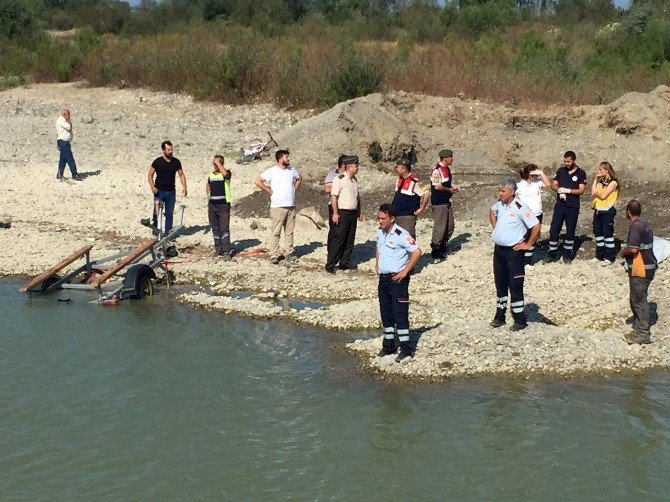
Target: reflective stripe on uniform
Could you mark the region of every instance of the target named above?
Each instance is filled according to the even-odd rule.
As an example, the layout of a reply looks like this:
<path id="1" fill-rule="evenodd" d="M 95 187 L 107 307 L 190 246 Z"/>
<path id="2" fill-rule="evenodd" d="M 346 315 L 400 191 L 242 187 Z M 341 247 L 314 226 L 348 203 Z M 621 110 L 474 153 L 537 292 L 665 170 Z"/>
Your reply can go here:
<path id="1" fill-rule="evenodd" d="M 522 313 L 524 310 L 524 302 L 523 300 L 511 303 L 511 309 L 513 313 Z"/>
<path id="2" fill-rule="evenodd" d="M 404 342 L 409 341 L 409 329 L 398 329 L 398 338 L 399 342 Z"/>
<path id="3" fill-rule="evenodd" d="M 605 243 L 603 244 L 608 248 L 614 248 L 615 246 L 614 238 L 613 237 L 609 237 L 604 239 Z"/>
<path id="4" fill-rule="evenodd" d="M 574 249 L 573 248 L 574 241 L 570 240 L 564 240 L 564 249 L 570 250 Z"/>
<path id="5" fill-rule="evenodd" d="M 383 330 L 385 339 L 394 339 L 394 333 L 395 331 L 393 327 L 384 327 Z"/>
<path id="6" fill-rule="evenodd" d="M 558 248 L 558 241 L 549 241 L 549 251 L 556 251 Z"/>
<path id="7" fill-rule="evenodd" d="M 499 297 L 497 300 L 497 307 L 501 309 L 505 309 L 507 305 L 508 297 L 504 296 L 506 297 Z"/>

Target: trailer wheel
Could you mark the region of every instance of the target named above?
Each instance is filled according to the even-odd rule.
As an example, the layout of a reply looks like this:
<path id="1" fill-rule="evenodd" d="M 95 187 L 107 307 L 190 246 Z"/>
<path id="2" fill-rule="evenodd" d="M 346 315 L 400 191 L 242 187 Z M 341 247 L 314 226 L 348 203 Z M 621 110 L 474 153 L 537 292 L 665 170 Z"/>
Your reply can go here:
<path id="1" fill-rule="evenodd" d="M 135 264 L 127 272 L 124 281 L 123 293 L 128 297 L 134 299 L 140 299 L 154 294 L 154 280 L 156 277 L 155 273 L 148 265 L 142 264 Z"/>
<path id="2" fill-rule="evenodd" d="M 147 296 L 152 296 L 154 292 L 154 288 L 153 279 L 149 273 L 143 273 L 139 276 L 136 288 L 135 293 L 132 297 L 135 299 L 139 299 L 143 298 Z"/>
<path id="3" fill-rule="evenodd" d="M 58 282 L 60 278 L 57 274 L 53 274 L 47 278 L 37 286 L 32 290 L 40 293 L 47 291 L 46 290 Z"/>

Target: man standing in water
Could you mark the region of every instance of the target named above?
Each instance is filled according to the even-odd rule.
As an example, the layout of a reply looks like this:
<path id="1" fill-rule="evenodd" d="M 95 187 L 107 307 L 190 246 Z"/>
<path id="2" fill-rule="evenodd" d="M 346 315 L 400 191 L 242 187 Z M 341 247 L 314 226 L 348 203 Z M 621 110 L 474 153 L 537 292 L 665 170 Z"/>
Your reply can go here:
<path id="1" fill-rule="evenodd" d="M 631 221 L 630 225 L 627 245 L 621 249 L 620 254 L 626 261 L 626 266 L 629 276 L 630 305 L 633 315 L 633 331 L 623 336 L 628 344 L 650 344 L 650 316 L 648 298 L 648 289 L 657 269 L 657 261 L 653 252 L 653 233 L 649 223 L 641 218 L 641 204 L 636 200 L 631 200 L 626 207 L 626 217 Z"/>
<path id="2" fill-rule="evenodd" d="M 73 132 L 70 111 L 65 108 L 61 110 L 55 125 L 57 134 L 57 147 L 60 153 L 57 174 L 57 180 L 63 180 L 65 165 L 69 166 L 73 180 L 80 181 L 81 179 L 77 171 L 76 165 L 71 148 L 71 143 L 73 136 Z"/>
<path id="3" fill-rule="evenodd" d="M 394 361 L 399 362 L 413 355 L 409 333 L 409 291 L 410 273 L 423 253 L 412 237 L 407 231 L 396 224 L 395 208 L 389 204 L 382 204 L 377 214 L 379 229 L 377 235 L 376 258 L 376 270 L 379 275 L 378 294 L 383 331 L 383 337 L 382 348 L 378 355 L 382 357 L 396 353 L 399 347 L 400 353 Z"/>
<path id="4" fill-rule="evenodd" d="M 158 217 L 157 202 L 162 202 L 164 206 L 165 223 L 164 234 L 169 233 L 173 225 L 173 214 L 176 201 L 176 191 L 175 178 L 178 173 L 182 188 L 182 196 L 187 197 L 187 190 L 186 179 L 182 169 L 181 162 L 175 157 L 173 157 L 173 144 L 169 141 L 164 141 L 161 145 L 162 155 L 153 161 L 147 175 L 148 182 L 154 197 L 153 227 L 158 227 Z"/>
<path id="5" fill-rule="evenodd" d="M 254 182 L 256 186 L 270 195 L 270 209 L 271 229 L 268 249 L 270 253 L 271 263 L 278 264 L 281 259 L 293 260 L 293 246 L 296 215 L 296 191 L 302 180 L 298 171 L 290 163 L 290 152 L 286 150 L 278 150 L 275 154 L 276 164 L 263 172 Z M 280 240 L 282 229 L 284 230 L 284 248 L 280 248 Z"/>

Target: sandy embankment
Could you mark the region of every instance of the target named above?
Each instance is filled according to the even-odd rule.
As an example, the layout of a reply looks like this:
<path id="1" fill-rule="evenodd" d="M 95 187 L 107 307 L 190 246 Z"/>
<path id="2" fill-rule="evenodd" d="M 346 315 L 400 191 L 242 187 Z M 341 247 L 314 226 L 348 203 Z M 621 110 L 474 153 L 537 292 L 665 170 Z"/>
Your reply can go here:
<path id="1" fill-rule="evenodd" d="M 185 207 L 186 234 L 178 239 L 182 262 L 176 265 L 179 283 L 199 285 L 196 292 L 182 296 L 183 301 L 206 308 L 252 316 L 278 318 L 345 331 L 370 331 L 379 327 L 374 268 L 375 223 L 371 218 L 359 226 L 355 255 L 360 270 L 329 276 L 324 272 L 326 230 L 317 228 L 310 220 L 302 218 L 295 238 L 299 259 L 296 267 L 273 266 L 261 257 L 237 258 L 231 262 L 220 262 L 211 254 L 211 236 L 207 229 L 204 183 L 214 152 L 233 158 L 240 142 L 264 135 L 265 130 L 279 131 L 280 144 L 291 147 L 294 161 L 306 177 L 302 203 L 321 203 L 318 183 L 327 165 L 342 151 L 366 152 L 360 130 L 378 131 L 378 139 L 400 147 L 403 135 L 419 134 L 427 151 L 440 144 L 432 123 L 421 124 L 421 131 L 393 133 L 391 120 L 370 114 L 354 120 L 349 115 L 355 104 L 344 104 L 313 118 L 310 112 L 290 113 L 263 106 L 231 107 L 193 103 L 189 98 L 142 91 L 87 89 L 69 83 L 0 92 L 0 106 L 12 133 L 0 160 L 4 204 L 0 218 L 13 221 L 11 229 L 1 231 L 5 248 L 0 261 L 0 274 L 36 274 L 88 242 L 94 244 L 94 258 L 125 249 L 148 234 L 138 221 L 149 214 L 150 200 L 145 177 L 150 161 L 159 154 L 159 143 L 166 138 L 172 139 L 189 181 L 189 197 L 177 199 Z M 471 184 L 463 193 L 478 195 L 461 199 L 454 241 L 462 243 L 439 265 L 423 259 L 411 285 L 412 306 L 411 325 L 420 335 L 415 359 L 402 364 L 374 357 L 380 346 L 380 337 L 366 338 L 347 345 L 371 367 L 385 374 L 426 378 L 486 375 L 524 376 L 594 374 L 670 366 L 670 334 L 667 321 L 670 275 L 664 263 L 652 284 L 650 297 L 661 317 L 653 328 L 654 345 L 630 348 L 620 337 L 629 327 L 624 323 L 629 314 L 626 276 L 619 265 L 604 267 L 592 260 L 584 247 L 573 265 L 537 265 L 529 270 L 526 286 L 530 325 L 524 332 L 512 333 L 505 327 L 495 330 L 487 325 L 494 313 L 491 249 L 486 214 L 493 192 L 488 188 Z M 240 204 L 235 206 L 231 232 L 239 248 L 249 250 L 264 245 L 268 218 L 242 215 L 237 209 L 255 190 L 251 182 L 266 164 L 232 165 L 234 171 L 233 192 Z M 483 170 L 505 147 L 481 132 L 493 128 L 479 117 L 451 130 L 450 146 L 463 152 L 458 170 Z M 56 153 L 52 131 L 59 104 L 67 104 L 73 112 L 76 138 L 73 148 L 84 182 L 55 182 Z M 543 150 L 543 158 L 553 158 L 569 140 L 563 130 L 517 131 L 513 125 L 502 140 L 518 158 L 530 158 Z M 613 153 L 649 155 L 640 139 L 596 128 L 592 138 L 582 134 L 574 143 L 615 145 Z M 372 162 L 364 160 L 361 181 L 364 197 L 375 198 L 388 191 L 389 175 L 370 168 Z M 318 309 L 283 309 L 276 304 L 281 297 L 324 302 L 328 306 Z M 420 221 L 418 242 L 427 248 L 431 229 L 430 220 Z M 228 293 L 241 290 L 253 293 L 250 298 L 233 298 Z M 607 149 L 593 153 L 594 159 L 613 158 Z M 482 114 L 494 122 L 492 106 Z M 661 168 L 647 163 L 647 173 Z M 668 150 L 667 140 L 657 149 Z M 483 105 L 473 102 L 469 110 Z M 468 112 L 460 111 L 464 122 Z"/>

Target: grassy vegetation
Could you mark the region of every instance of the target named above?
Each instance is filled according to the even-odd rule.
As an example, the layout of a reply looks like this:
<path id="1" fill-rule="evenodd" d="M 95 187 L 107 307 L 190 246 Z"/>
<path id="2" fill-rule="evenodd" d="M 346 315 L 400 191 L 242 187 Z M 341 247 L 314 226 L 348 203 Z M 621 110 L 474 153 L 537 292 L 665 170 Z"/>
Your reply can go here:
<path id="1" fill-rule="evenodd" d="M 646 91 L 670 81 L 670 0 L 634 0 L 628 12 L 616 11 L 608 0 L 466 0 L 438 4 L 428 0 L 403 2 L 350 0 L 218 0 L 145 2 L 140 10 L 131 11 L 123 1 L 103 0 L 0 0 L 0 89 L 31 82 L 65 81 L 84 78 L 94 85 L 125 85 L 192 94 L 199 99 L 238 103 L 261 100 L 289 107 L 327 107 L 341 101 L 377 91 L 398 90 L 448 96 L 459 94 L 492 101 L 514 100 L 537 103 L 598 103 L 608 101 L 630 90 Z M 48 35 L 44 28 L 74 28 L 70 36 Z"/>

